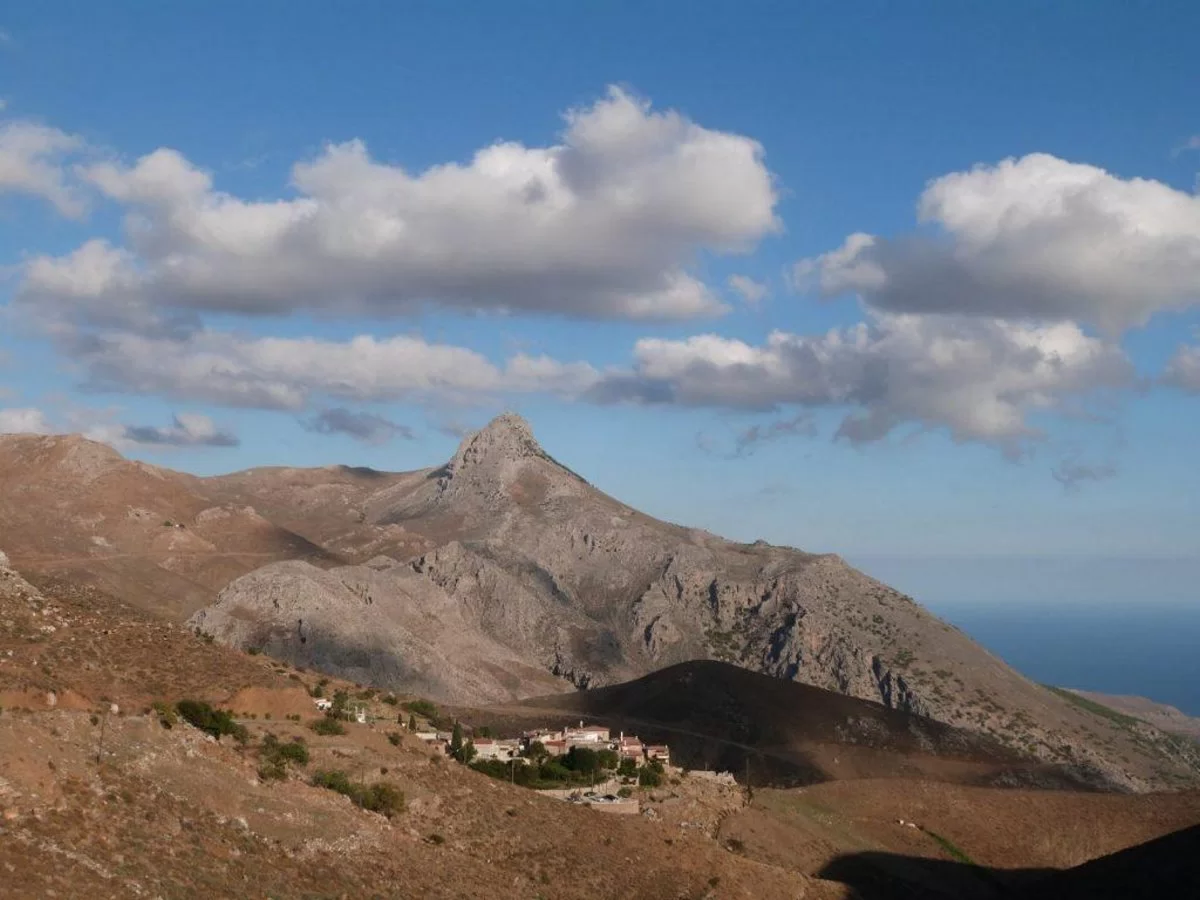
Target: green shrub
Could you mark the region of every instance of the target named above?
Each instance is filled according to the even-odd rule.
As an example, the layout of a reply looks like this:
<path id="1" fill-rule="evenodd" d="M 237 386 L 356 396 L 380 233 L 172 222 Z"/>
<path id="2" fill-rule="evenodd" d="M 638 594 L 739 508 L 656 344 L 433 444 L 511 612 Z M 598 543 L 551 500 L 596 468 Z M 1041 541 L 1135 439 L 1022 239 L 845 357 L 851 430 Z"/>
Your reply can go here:
<path id="1" fill-rule="evenodd" d="M 563 759 L 564 766 L 573 771 L 591 775 L 600 769 L 599 761 L 599 754 L 595 750 L 579 746 L 575 746 L 571 748 Z"/>
<path id="2" fill-rule="evenodd" d="M 194 727 L 212 736 L 218 740 L 225 735 L 230 735 L 239 743 L 244 744 L 248 739 L 248 733 L 245 727 L 235 722 L 231 713 L 227 710 L 217 710 L 207 703 L 194 700 L 181 700 L 176 705 L 177 714 Z"/>
<path id="3" fill-rule="evenodd" d="M 164 729 L 170 729 L 178 723 L 178 715 L 175 709 L 168 703 L 161 701 L 157 701 L 151 706 L 157 716 L 160 724 Z"/>
<path id="4" fill-rule="evenodd" d="M 401 736 L 399 732 L 389 732 L 387 736 L 390 743 L 394 746 L 398 746 L 401 742 Z"/>
<path id="5" fill-rule="evenodd" d="M 430 720 L 436 719 L 438 715 L 438 710 L 435 704 L 428 700 L 422 699 L 409 701 L 402 704 L 402 708 L 409 712 L 423 717 Z"/>
<path id="6" fill-rule="evenodd" d="M 308 764 L 310 760 L 310 754 L 307 746 L 302 737 L 295 737 L 288 743 L 280 742 L 273 734 L 269 734 L 263 739 L 262 749 L 265 754 L 292 764 L 303 766 Z"/>
<path id="7" fill-rule="evenodd" d="M 376 782 L 364 788 L 366 789 L 356 801 L 363 808 L 383 815 L 390 819 L 404 811 L 405 799 L 403 792 L 393 784 L 389 782 Z"/>
<path id="8" fill-rule="evenodd" d="M 340 717 L 344 712 L 349 701 L 349 696 L 346 690 L 336 690 L 332 699 L 332 705 L 329 714 L 334 717 Z"/>
<path id="9" fill-rule="evenodd" d="M 618 791 L 618 796 L 622 798 L 628 798 L 632 796 L 633 792 L 632 788 L 626 786 L 622 786 Z"/>
<path id="10" fill-rule="evenodd" d="M 650 765 L 646 765 L 641 767 L 638 773 L 638 785 L 644 787 L 659 787 L 662 783 L 662 774 Z"/>
<path id="11" fill-rule="evenodd" d="M 346 734 L 346 729 L 338 719 L 331 714 L 327 714 L 326 716 L 314 722 L 309 726 L 316 734 L 324 736 L 333 736 Z"/>
<path id="12" fill-rule="evenodd" d="M 367 785 L 352 783 L 344 771 L 336 770 L 323 771 L 316 772 L 311 780 L 313 785 L 331 790 L 348 797 L 359 807 L 391 818 L 403 811 L 405 803 L 404 793 L 391 782 L 377 782 Z"/>

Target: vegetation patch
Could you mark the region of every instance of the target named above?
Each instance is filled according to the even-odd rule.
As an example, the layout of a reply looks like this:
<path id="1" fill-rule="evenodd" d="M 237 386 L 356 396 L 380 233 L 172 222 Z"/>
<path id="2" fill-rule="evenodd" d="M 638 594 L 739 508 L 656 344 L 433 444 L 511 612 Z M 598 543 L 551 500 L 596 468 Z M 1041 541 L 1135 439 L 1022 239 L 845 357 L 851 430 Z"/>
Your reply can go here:
<path id="1" fill-rule="evenodd" d="M 1123 727 L 1129 728 L 1142 723 L 1139 719 L 1122 713 L 1109 707 L 1068 690 L 1050 685 L 1042 685 L 1048 690 L 1070 703 L 1088 712 L 1111 721 Z"/>
<path id="2" fill-rule="evenodd" d="M 322 770 L 315 773 L 312 779 L 312 784 L 347 796 L 360 808 L 383 815 L 390 819 L 403 812 L 405 804 L 404 793 L 392 782 L 377 782 L 370 784 L 354 784 L 343 770 Z"/>
<path id="3" fill-rule="evenodd" d="M 308 747 L 302 738 L 297 737 L 288 742 L 282 742 L 273 734 L 268 733 L 264 738 L 259 749 L 261 763 L 258 775 L 264 780 L 284 780 L 287 776 L 289 766 L 303 767 L 308 764 L 310 757 Z"/>
<path id="4" fill-rule="evenodd" d="M 429 700 L 421 699 L 410 701 L 401 704 L 404 710 L 432 721 L 438 717 L 438 709 L 436 705 Z"/>
<path id="5" fill-rule="evenodd" d="M 245 727 L 234 721 L 233 714 L 227 710 L 219 710 L 204 702 L 193 700 L 181 700 L 176 705 L 177 714 L 194 727 L 218 739 L 226 735 L 232 736 L 237 743 L 247 743 L 248 733 Z"/>
<path id="6" fill-rule="evenodd" d="M 346 734 L 346 730 L 343 724 L 333 715 L 328 714 L 314 722 L 309 726 L 314 733 L 324 736 L 336 736 Z"/>
<path id="7" fill-rule="evenodd" d="M 951 857 L 957 861 L 968 865 L 975 866 L 975 862 L 963 850 L 946 838 L 932 831 L 925 829 L 921 829 L 931 838 L 943 848 Z"/>

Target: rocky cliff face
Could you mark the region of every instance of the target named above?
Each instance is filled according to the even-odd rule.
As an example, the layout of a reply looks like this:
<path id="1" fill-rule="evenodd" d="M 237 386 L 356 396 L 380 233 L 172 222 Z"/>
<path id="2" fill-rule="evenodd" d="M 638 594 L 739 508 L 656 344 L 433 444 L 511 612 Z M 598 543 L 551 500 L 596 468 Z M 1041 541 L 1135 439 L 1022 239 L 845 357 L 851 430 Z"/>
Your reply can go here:
<path id="1" fill-rule="evenodd" d="M 1108 778 L 1135 788 L 1150 784 L 1147 751 L 1127 734 L 1105 735 L 1111 746 L 1142 755 L 1144 765 L 1121 764 L 1119 754 L 1084 735 L 1112 729 L 1019 674 L 905 596 L 848 566 L 841 558 L 760 544 L 745 545 L 652 519 L 599 492 L 541 449 L 524 420 L 508 414 L 464 441 L 451 461 L 439 468 L 390 479 L 357 501 L 364 546 L 379 551 L 370 536 L 390 529 L 427 548 L 416 555 L 326 571 L 301 563 L 275 564 L 234 581 L 191 622 L 226 643 L 260 648 L 289 661 L 449 701 L 479 703 L 626 681 L 669 665 L 695 659 L 718 659 L 763 673 L 828 689 L 989 734 L 1033 754 L 1103 771 Z"/>

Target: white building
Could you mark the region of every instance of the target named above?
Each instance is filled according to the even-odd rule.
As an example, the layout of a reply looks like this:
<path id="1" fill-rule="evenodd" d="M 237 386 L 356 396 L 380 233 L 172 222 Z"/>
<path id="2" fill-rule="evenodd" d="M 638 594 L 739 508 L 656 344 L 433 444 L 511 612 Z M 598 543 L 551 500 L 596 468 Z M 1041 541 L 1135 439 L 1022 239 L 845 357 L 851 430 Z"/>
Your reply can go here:
<path id="1" fill-rule="evenodd" d="M 575 744 L 606 744 L 610 742 L 610 729 L 600 726 L 585 726 L 581 720 L 579 728 L 565 729 L 563 736 L 566 741 Z"/>

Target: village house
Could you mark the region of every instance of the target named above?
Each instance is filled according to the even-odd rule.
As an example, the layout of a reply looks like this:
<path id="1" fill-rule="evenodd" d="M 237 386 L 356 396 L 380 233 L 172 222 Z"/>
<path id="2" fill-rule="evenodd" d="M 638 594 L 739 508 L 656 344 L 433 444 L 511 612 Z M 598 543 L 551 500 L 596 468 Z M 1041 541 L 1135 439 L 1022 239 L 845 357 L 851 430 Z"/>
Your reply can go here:
<path id="1" fill-rule="evenodd" d="M 601 726 L 590 726 L 581 721 L 577 727 L 567 728 L 561 731 L 553 731 L 545 728 L 530 730 L 523 733 L 520 746 L 527 749 L 534 742 L 540 743 L 551 757 L 564 756 L 572 747 L 583 747 L 589 749 L 610 749 L 616 752 L 621 760 L 630 760 L 640 766 L 653 759 L 665 766 L 671 765 L 668 745 L 646 745 L 637 735 L 627 735 L 622 732 L 614 739 L 609 728 Z"/>
<path id="2" fill-rule="evenodd" d="M 569 749 L 568 744 L 566 740 L 559 739 L 557 740 L 545 740 L 541 742 L 548 754 L 555 757 L 565 755 Z"/>
<path id="3" fill-rule="evenodd" d="M 656 761 L 660 762 L 664 766 L 670 766 L 670 757 L 668 745 L 648 745 L 645 749 L 645 756 L 647 760 Z"/>
<path id="4" fill-rule="evenodd" d="M 644 756 L 644 745 L 639 737 L 632 735 L 625 735 L 622 733 L 617 742 L 615 748 L 618 754 L 621 759 L 632 759 L 640 764 Z"/>
<path id="5" fill-rule="evenodd" d="M 579 727 L 566 729 L 563 734 L 563 738 L 569 743 L 587 745 L 606 744 L 610 743 L 610 729 L 600 726 L 585 726 L 581 720 Z"/>
<path id="6" fill-rule="evenodd" d="M 489 738 L 479 738 L 472 741 L 476 751 L 476 759 L 483 760 L 494 760 L 509 761 L 520 756 L 520 742 L 513 740 L 501 740 Z"/>

